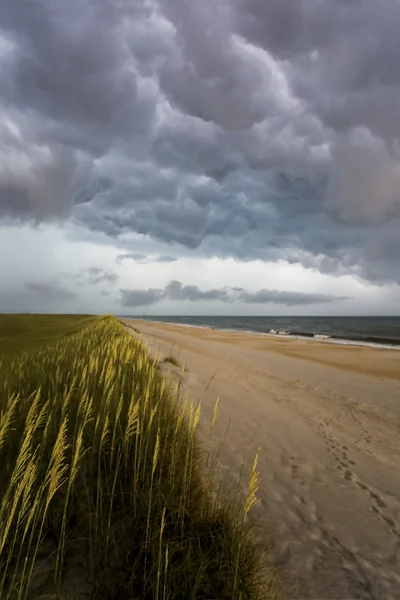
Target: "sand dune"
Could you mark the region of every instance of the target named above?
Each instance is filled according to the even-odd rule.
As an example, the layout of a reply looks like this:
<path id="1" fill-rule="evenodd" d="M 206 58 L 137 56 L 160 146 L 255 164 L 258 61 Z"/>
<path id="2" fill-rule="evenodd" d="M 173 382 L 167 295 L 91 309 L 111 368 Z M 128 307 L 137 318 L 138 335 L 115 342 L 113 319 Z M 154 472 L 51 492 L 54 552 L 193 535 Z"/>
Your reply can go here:
<path id="1" fill-rule="evenodd" d="M 400 598 L 400 351 L 364 347 L 346 347 L 312 341 L 277 339 L 256 335 L 217 331 L 157 323 L 124 320 L 138 329 L 152 352 L 173 353 L 188 369 L 182 388 L 194 399 L 202 399 L 202 426 L 206 432 L 209 425 L 216 396 L 220 395 L 220 416 L 217 423 L 217 433 L 221 438 L 231 420 L 222 455 L 223 465 L 238 472 L 243 459 L 250 466 L 256 451 L 260 448 L 260 503 L 257 509 L 265 529 L 265 537 L 274 539 L 273 560 L 281 566 L 287 580 L 290 598 L 383 600 Z"/>

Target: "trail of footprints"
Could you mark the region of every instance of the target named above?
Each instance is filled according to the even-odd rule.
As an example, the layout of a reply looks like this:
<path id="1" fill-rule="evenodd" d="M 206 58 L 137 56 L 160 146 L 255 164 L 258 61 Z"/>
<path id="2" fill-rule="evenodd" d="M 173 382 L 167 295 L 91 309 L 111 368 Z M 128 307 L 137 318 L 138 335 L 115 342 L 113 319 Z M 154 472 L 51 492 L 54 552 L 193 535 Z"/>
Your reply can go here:
<path id="1" fill-rule="evenodd" d="M 359 480 L 353 469 L 356 465 L 355 461 L 350 458 L 348 454 L 348 447 L 336 438 L 326 430 L 327 423 L 320 423 L 319 428 L 325 442 L 327 449 L 333 457 L 336 463 L 338 470 L 342 473 L 342 477 L 346 480 L 351 481 L 368 495 L 371 502 L 370 507 L 372 511 L 381 517 L 388 527 L 394 537 L 400 540 L 400 523 L 393 519 L 387 513 L 387 506 L 384 500 L 377 494 L 370 489 L 368 485 Z"/>

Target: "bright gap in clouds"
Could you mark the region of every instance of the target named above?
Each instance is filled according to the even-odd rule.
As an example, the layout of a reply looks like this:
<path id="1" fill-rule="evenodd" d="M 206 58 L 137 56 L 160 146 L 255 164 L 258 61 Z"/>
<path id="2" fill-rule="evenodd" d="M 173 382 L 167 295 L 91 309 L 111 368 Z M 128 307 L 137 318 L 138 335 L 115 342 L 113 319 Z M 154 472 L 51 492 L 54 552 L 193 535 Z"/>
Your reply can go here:
<path id="1" fill-rule="evenodd" d="M 129 236 L 119 246 L 97 240 L 87 241 L 80 239 L 81 231 L 73 226 L 40 226 L 36 228 L 9 223 L 0 227 L 0 277 L 2 284 L 0 295 L 0 311 L 26 312 L 81 312 L 160 315 L 292 315 L 395 314 L 400 291 L 398 286 L 375 286 L 351 275 L 333 276 L 281 260 L 276 262 L 260 261 L 238 261 L 231 258 L 202 258 L 195 255 L 177 256 L 173 247 L 162 243 L 155 244 L 147 236 Z"/>

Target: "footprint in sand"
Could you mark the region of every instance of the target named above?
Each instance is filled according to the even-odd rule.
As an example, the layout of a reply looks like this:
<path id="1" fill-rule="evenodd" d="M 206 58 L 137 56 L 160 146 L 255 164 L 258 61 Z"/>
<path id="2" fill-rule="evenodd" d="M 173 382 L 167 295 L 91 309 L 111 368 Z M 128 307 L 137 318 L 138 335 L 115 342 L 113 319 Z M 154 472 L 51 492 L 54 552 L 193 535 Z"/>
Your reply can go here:
<path id="1" fill-rule="evenodd" d="M 387 512 L 388 508 L 387 505 L 381 497 L 370 489 L 368 485 L 357 479 L 354 479 L 355 484 L 362 490 L 366 492 L 371 500 L 372 501 L 370 507 L 371 511 L 378 515 L 385 523 L 388 527 L 392 534 L 394 536 L 400 540 L 400 522 L 388 515 Z"/>
<path id="2" fill-rule="evenodd" d="M 369 496 L 370 494 L 371 499 L 373 499 L 379 508 L 386 508 L 386 504 L 385 503 L 378 495 L 371 491 L 369 491 Z"/>
<path id="3" fill-rule="evenodd" d="M 365 491 L 369 491 L 369 490 L 368 486 L 360 481 L 356 480 L 355 482 L 357 486 L 361 489 Z"/>
<path id="4" fill-rule="evenodd" d="M 351 467 L 356 465 L 355 461 L 349 458 L 348 453 L 348 445 L 342 444 L 333 436 L 325 431 L 325 425 L 323 422 L 320 427 L 322 437 L 324 438 L 327 449 L 334 459 L 338 470 L 342 472 L 343 476 L 347 481 L 353 478 L 353 474 L 351 470 Z"/>
<path id="5" fill-rule="evenodd" d="M 342 472 L 342 477 L 347 481 L 356 483 L 357 487 L 368 494 L 371 501 L 371 510 L 382 518 L 394 536 L 400 537 L 400 523 L 387 514 L 387 505 L 381 497 L 370 489 L 367 485 L 358 479 L 352 469 L 356 465 L 355 461 L 349 458 L 347 445 L 341 443 L 331 435 L 325 432 L 324 425 L 320 428 L 328 450 L 334 459 L 338 470 Z M 371 440 L 370 435 L 365 440 Z"/>
<path id="6" fill-rule="evenodd" d="M 328 450 L 331 454 L 336 462 L 338 470 L 340 470 L 344 479 L 355 483 L 359 489 L 367 493 L 371 501 L 370 509 L 383 520 L 394 536 L 400 539 L 400 521 L 387 514 L 388 508 L 384 500 L 376 493 L 371 490 L 368 485 L 358 479 L 351 467 L 356 466 L 355 461 L 349 458 L 346 445 L 340 445 L 339 441 L 334 439 L 332 435 L 327 435 L 322 428 L 322 434 L 325 439 L 326 445 Z M 366 441 L 371 443 L 371 437 L 367 435 Z"/>

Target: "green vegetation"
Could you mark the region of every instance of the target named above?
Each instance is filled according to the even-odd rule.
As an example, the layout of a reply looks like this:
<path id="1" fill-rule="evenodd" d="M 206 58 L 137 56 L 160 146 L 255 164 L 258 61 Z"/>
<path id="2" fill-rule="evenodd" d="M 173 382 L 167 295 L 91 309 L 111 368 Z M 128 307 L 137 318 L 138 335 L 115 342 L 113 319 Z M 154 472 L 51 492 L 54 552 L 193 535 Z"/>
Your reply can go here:
<path id="1" fill-rule="evenodd" d="M 181 367 L 181 365 L 179 361 L 176 357 L 172 355 L 167 355 L 163 360 L 163 362 L 166 362 L 171 364 L 177 367 Z"/>
<path id="2" fill-rule="evenodd" d="M 44 344 L 57 341 L 61 338 L 74 334 L 95 322 L 98 317 L 83 315 L 52 315 L 4 314 L 0 316 L 0 353 L 12 353 L 19 350 L 24 350 Z"/>
<path id="3" fill-rule="evenodd" d="M 201 407 L 182 402 L 159 374 L 139 340 L 128 335 L 121 324 L 111 317 L 12 317 L 0 317 L 1 345 L 0 374 L 0 598 L 18 600 L 83 598 L 131 600 L 267 599 L 262 552 L 252 533 L 247 516 L 254 503 L 257 486 L 256 460 L 253 467 L 246 502 L 241 502 L 238 495 L 226 497 L 217 485 L 213 468 L 205 469 L 196 436 Z"/>

